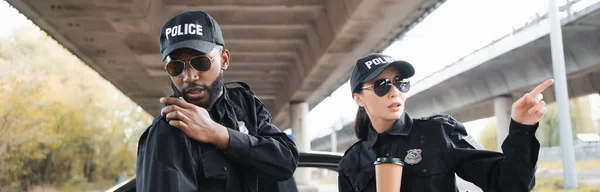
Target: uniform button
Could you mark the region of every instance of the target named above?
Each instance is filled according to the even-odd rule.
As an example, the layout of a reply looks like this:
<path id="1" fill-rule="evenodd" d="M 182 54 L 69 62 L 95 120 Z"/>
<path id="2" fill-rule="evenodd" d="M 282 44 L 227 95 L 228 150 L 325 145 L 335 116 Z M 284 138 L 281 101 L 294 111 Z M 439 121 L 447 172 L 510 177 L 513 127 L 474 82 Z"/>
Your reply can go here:
<path id="1" fill-rule="evenodd" d="M 426 173 L 428 171 L 425 169 L 420 170 L 424 173 Z"/>
<path id="2" fill-rule="evenodd" d="M 385 156 L 389 157 L 389 153 L 386 153 Z"/>
<path id="3" fill-rule="evenodd" d="M 525 135 L 529 135 L 529 132 L 525 132 Z"/>
<path id="4" fill-rule="evenodd" d="M 420 137 L 421 139 L 425 138 L 424 135 L 421 135 Z"/>
<path id="5" fill-rule="evenodd" d="M 223 167 L 223 170 L 227 171 L 227 167 Z"/>
<path id="6" fill-rule="evenodd" d="M 425 141 L 421 140 L 420 143 L 423 144 L 424 142 Z"/>
<path id="7" fill-rule="evenodd" d="M 355 191 L 359 192 L 357 191 L 359 191 L 357 186 L 356 188 L 355 186 Z"/>

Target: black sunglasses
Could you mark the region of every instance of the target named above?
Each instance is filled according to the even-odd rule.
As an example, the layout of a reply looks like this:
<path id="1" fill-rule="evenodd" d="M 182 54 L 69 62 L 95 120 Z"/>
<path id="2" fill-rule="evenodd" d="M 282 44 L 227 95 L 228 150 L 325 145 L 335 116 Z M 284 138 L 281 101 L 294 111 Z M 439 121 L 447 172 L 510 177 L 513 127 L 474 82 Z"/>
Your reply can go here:
<path id="1" fill-rule="evenodd" d="M 409 91 L 410 87 L 410 81 L 404 79 L 399 76 L 395 76 L 393 80 L 385 79 L 379 79 L 375 81 L 373 85 L 367 86 L 362 87 L 362 89 L 366 89 L 373 88 L 373 90 L 377 96 L 382 97 L 386 95 L 391 89 L 391 87 L 392 83 L 397 89 L 403 93 L 407 93 Z"/>
<path id="2" fill-rule="evenodd" d="M 202 72 L 204 72 L 210 70 L 212 63 L 213 58 L 209 57 L 205 55 L 199 55 L 186 60 L 170 60 L 167 64 L 166 62 L 165 68 L 169 75 L 173 77 L 176 77 L 182 74 L 185 69 L 185 66 L 186 62 L 189 62 L 191 67 L 196 70 Z"/>

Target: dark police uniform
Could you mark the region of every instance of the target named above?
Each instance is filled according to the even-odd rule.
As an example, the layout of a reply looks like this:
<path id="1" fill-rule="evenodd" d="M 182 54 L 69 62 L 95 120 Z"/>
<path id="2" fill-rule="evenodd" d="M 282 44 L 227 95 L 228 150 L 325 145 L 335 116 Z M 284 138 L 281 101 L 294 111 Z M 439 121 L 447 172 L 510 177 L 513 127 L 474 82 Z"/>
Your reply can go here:
<path id="1" fill-rule="evenodd" d="M 136 191 L 178 192 L 201 191 L 255 192 L 260 191 L 258 177 L 274 181 L 283 181 L 292 177 L 298 162 L 298 151 L 293 141 L 284 133 L 271 123 L 271 116 L 263 104 L 254 94 L 246 84 L 240 83 L 243 87 L 231 88 L 223 87 L 223 91 L 216 101 L 208 111 L 212 120 L 228 128 L 229 140 L 228 150 L 220 150 L 211 144 L 201 143 L 187 137 L 181 130 L 171 127 L 165 117 L 159 114 L 140 138 L 138 145 L 138 157 L 136 171 Z M 224 46 L 224 41 L 220 27 L 214 18 L 202 11 L 187 11 L 176 15 L 165 23 L 161 29 L 160 42 L 160 48 L 163 60 L 174 51 L 183 48 L 196 50 L 202 53 L 210 53 L 217 45 Z M 173 97 L 177 98 L 181 96 L 178 89 L 172 84 L 174 93 Z"/>
<path id="2" fill-rule="evenodd" d="M 157 115 L 152 124 L 143 134 L 140 139 L 138 149 L 137 174 L 136 191 L 184 192 L 193 191 L 225 191 L 236 192 L 245 191 L 254 192 L 259 191 L 258 182 L 258 175 L 276 181 L 283 181 L 292 177 L 298 162 L 298 151 L 293 141 L 284 133 L 279 131 L 271 122 L 271 116 L 261 102 L 246 85 L 242 84 L 245 88 L 224 88 L 222 94 L 209 112 L 213 120 L 228 128 L 230 139 L 229 148 L 225 150 L 220 150 L 213 145 L 200 143 L 190 139 L 179 130 L 170 126 L 163 115 Z M 178 91 L 174 88 L 177 97 Z"/>
<path id="3" fill-rule="evenodd" d="M 406 111 L 402 117 L 395 122 L 392 129 L 379 135 L 371 126 L 366 140 L 359 141 L 347 150 L 339 165 L 339 192 L 360 191 L 376 191 L 375 167 L 373 163 L 377 157 L 397 157 L 402 159 L 405 164 L 402 177 L 401 192 L 437 192 L 458 191 L 455 181 L 455 173 L 460 177 L 475 184 L 484 191 L 497 191 L 518 192 L 531 190 L 535 184 L 534 177 L 540 144 L 534 135 L 538 124 L 531 126 L 520 124 L 511 120 L 508 135 L 502 146 L 504 154 L 493 151 L 483 150 L 467 133 L 463 125 L 448 115 L 437 115 L 429 117 L 412 119 Z"/>

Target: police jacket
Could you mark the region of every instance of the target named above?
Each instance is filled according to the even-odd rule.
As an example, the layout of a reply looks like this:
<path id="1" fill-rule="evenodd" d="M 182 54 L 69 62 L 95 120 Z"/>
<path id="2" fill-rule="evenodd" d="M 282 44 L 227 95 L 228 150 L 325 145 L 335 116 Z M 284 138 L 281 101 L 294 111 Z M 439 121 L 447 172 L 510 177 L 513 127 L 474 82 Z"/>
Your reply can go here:
<path id="1" fill-rule="evenodd" d="M 246 84 L 241 83 L 244 87 L 229 88 L 224 87 L 220 97 L 209 111 L 212 119 L 228 128 L 229 136 L 229 149 L 221 150 L 210 144 L 197 142 L 189 138 L 178 129 L 171 127 L 164 117 L 159 114 L 154 120 L 151 125 L 142 135 L 139 140 L 136 173 L 136 191 L 179 192 L 200 191 L 237 192 L 241 191 L 253 192 L 260 191 L 258 184 L 258 175 L 277 181 L 287 180 L 293 176 L 298 162 L 298 151 L 293 141 L 271 123 L 271 116 L 260 100 L 250 90 Z M 175 87 L 175 98 L 180 95 Z"/>
<path id="2" fill-rule="evenodd" d="M 401 192 L 438 192 L 459 191 L 456 187 L 455 174 L 464 179 L 475 184 L 484 191 L 505 192 L 513 192 L 530 191 L 535 184 L 534 174 L 540 145 L 534 134 L 538 125 L 531 126 L 520 124 L 511 120 L 509 129 L 509 133 L 502 146 L 503 153 L 481 149 L 480 145 L 469 136 L 462 124 L 448 115 L 437 115 L 429 117 L 416 119 L 411 118 L 408 113 L 404 113 L 402 117 L 396 121 L 391 130 L 378 135 L 371 126 L 366 140 L 359 141 L 348 149 L 339 164 L 339 192 L 357 191 L 376 191 L 375 172 L 374 162 L 377 157 L 398 157 L 404 161 L 401 185 Z"/>

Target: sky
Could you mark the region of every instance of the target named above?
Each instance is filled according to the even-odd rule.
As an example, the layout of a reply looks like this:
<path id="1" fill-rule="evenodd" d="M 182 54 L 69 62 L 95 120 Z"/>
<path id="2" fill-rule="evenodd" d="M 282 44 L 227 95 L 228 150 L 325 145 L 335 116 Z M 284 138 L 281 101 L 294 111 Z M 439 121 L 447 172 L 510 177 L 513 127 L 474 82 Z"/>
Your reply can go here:
<path id="1" fill-rule="evenodd" d="M 515 28 L 519 28 L 535 18 L 536 14 L 541 15 L 547 13 L 548 5 L 548 0 L 448 0 L 407 33 L 403 38 L 393 43 L 382 52 L 400 60 L 404 60 L 413 64 L 416 72 L 411 81 L 414 85 L 420 80 L 436 72 L 478 49 L 509 33 Z M 357 106 L 352 99 L 348 82 L 332 93 L 330 97 L 326 99 L 309 112 L 309 126 L 311 138 L 319 137 L 331 133 L 331 129 L 340 129 L 339 122 L 351 122 L 356 114 Z M 465 123 L 468 133 L 478 140 L 480 135 L 488 121 L 496 119 L 492 117 Z M 584 8 L 599 0 L 583 0 L 573 6 L 575 11 Z M 564 5 L 567 0 L 557 0 L 557 5 Z M 341 118 L 332 118 L 333 114 L 338 114 Z"/>
<path id="2" fill-rule="evenodd" d="M 536 13 L 541 16 L 547 12 L 548 0 L 448 0 L 399 40 L 390 45 L 390 46 L 382 52 L 400 60 L 406 60 L 414 65 L 416 73 L 411 80 L 414 84 L 465 56 L 497 39 L 502 36 L 510 33 L 513 29 L 521 27 L 536 17 Z M 351 97 L 348 82 L 339 88 L 309 112 L 308 123 L 309 135 L 311 139 L 328 134 L 334 129 L 340 129 L 342 123 L 351 122 L 356 114 L 357 106 Z M 0 38 L 9 36 L 13 28 L 31 23 L 28 19 L 12 8 L 4 0 L 0 0 L 0 18 L 4 18 L 0 22 Z M 489 118 L 464 123 L 467 130 L 474 138 L 478 139 L 481 132 L 487 123 Z M 581 9 L 600 0 L 581 0 L 573 9 Z M 557 0 L 558 5 L 564 5 L 567 0 Z"/>
<path id="3" fill-rule="evenodd" d="M 0 18 L 5 18 L 0 21 L 0 25 L 4 27 L 0 27 L 0 37 L 7 37 L 11 34 L 13 29 L 31 22 L 30 21 L 13 8 L 9 7 L 10 6 L 6 1 L 2 0 L 0 0 Z"/>

